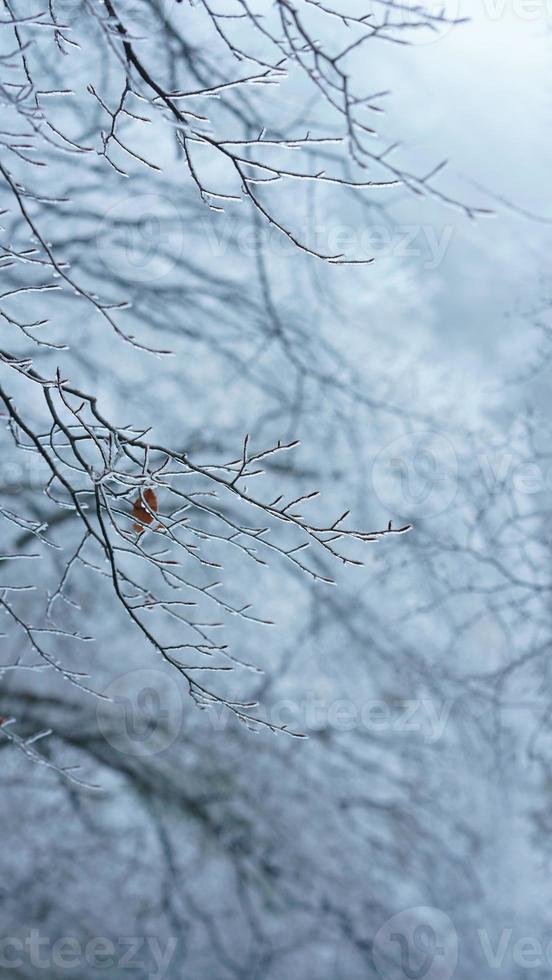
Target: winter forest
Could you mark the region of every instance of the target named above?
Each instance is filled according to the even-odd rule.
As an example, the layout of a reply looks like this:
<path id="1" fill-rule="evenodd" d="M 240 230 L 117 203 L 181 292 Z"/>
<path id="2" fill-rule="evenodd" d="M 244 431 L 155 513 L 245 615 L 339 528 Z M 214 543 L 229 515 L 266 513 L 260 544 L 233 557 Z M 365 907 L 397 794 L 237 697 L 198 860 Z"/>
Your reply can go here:
<path id="1" fill-rule="evenodd" d="M 0 0 L 0 779 L 1 791 L 0 978 L 200 980 L 542 980 L 552 971 L 552 696 L 551 432 L 552 294 L 548 256 L 551 229 L 552 7 L 545 0 L 32 0 Z"/>

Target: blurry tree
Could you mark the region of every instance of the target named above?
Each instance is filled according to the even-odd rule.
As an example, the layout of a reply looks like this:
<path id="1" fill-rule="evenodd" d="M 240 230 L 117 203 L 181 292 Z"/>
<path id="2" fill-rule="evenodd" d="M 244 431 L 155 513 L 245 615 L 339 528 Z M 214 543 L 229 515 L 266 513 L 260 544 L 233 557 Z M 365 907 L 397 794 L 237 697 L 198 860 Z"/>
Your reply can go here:
<path id="1" fill-rule="evenodd" d="M 472 924 L 488 885 L 478 867 L 483 832 L 472 825 L 494 760 L 490 705 L 499 676 L 479 676 L 461 653 L 475 614 L 463 605 L 474 567 L 487 570 L 488 531 L 462 458 L 453 529 L 447 511 L 421 519 L 399 548 L 382 548 L 376 540 L 408 528 L 413 507 L 390 511 L 384 486 L 375 500 L 369 478 L 374 451 L 450 413 L 448 400 L 413 392 L 408 339 L 380 338 L 367 364 L 356 291 L 387 285 L 353 230 L 367 220 L 388 221 L 386 202 L 399 189 L 454 205 L 442 184 L 441 165 L 416 175 L 395 139 L 376 138 L 387 93 L 363 89 L 368 51 L 383 43 L 392 55 L 421 33 L 451 27 L 444 12 L 382 0 L 360 14 L 356 0 L 205 3 L 134 0 L 3 0 L 1 59 L 3 114 L 0 161 L 3 184 L 2 397 L 1 575 L 3 748 L 15 746 L 43 767 L 23 768 L 20 753 L 6 751 L 3 782 L 12 800 L 4 821 L 4 842 L 31 840 L 25 860 L 8 845 L 3 890 L 3 935 L 22 935 L 39 922 L 49 936 L 154 935 L 164 945 L 176 939 L 166 977 L 353 980 L 375 975 L 370 940 L 384 919 L 406 905 L 445 903 L 459 931 Z M 138 733 L 124 714 L 136 671 L 145 697 Z M 491 600 L 484 574 L 474 587 L 482 620 Z M 310 495 L 321 486 L 330 511 L 315 519 Z M 267 729 L 310 734 L 306 741 L 264 738 Z M 474 549 L 462 535 L 467 526 L 482 538 Z M 484 976 L 474 952 L 466 976 Z M 207 714 L 187 710 L 186 689 Z M 348 565 L 364 561 L 366 570 L 353 578 Z M 151 976 L 150 961 L 134 975 Z"/>
<path id="2" fill-rule="evenodd" d="M 308 238 L 312 188 L 329 191 L 372 196 L 398 185 L 452 204 L 435 179 L 442 165 L 421 176 L 394 162 L 397 144 L 375 145 L 373 123 L 385 93 L 361 93 L 348 64 L 370 42 L 407 42 L 412 33 L 447 26 L 446 14 L 384 2 L 368 13 L 306 0 L 296 6 L 283 1 L 256 11 L 241 0 L 221 13 L 208 4 L 58 2 L 25 4 L 4 0 L 2 64 L 5 113 L 0 171 L 5 189 L 2 314 L 6 341 L 0 352 L 6 375 L 0 393 L 9 433 L 22 464 L 23 501 L 4 505 L 2 606 L 13 642 L 36 656 L 26 667 L 53 668 L 74 686 L 89 688 L 78 647 L 94 632 L 78 612 L 77 575 L 96 589 L 95 579 L 106 578 L 111 589 L 110 608 L 118 606 L 164 661 L 179 670 L 198 705 L 221 702 L 243 722 L 259 724 L 250 704 L 225 695 L 209 678 L 242 662 L 211 631 L 230 615 L 255 621 L 247 589 L 230 599 L 221 592 L 224 549 L 260 566 L 280 557 L 315 579 L 332 577 L 308 559 L 308 549 L 358 564 L 357 545 L 406 530 L 387 523 L 377 532 L 349 529 L 346 512 L 319 521 L 302 515 L 317 491 L 290 484 L 283 456 L 296 445 L 292 434 L 264 447 L 246 438 L 241 447 L 212 425 L 207 435 L 203 404 L 212 412 L 213 400 L 204 394 L 229 367 L 293 411 L 309 386 L 332 397 L 363 398 L 342 345 L 313 332 L 313 320 L 287 322 L 277 294 L 278 261 L 270 262 L 276 238 L 310 259 L 336 264 L 369 263 L 372 257 L 336 251 Z M 262 363 L 275 346 L 289 367 L 285 386 Z M 251 484 L 267 467 L 271 478 L 265 491 L 253 492 Z M 235 414 L 222 389 L 217 399 L 225 415 Z M 43 608 L 39 583 L 49 591 Z"/>

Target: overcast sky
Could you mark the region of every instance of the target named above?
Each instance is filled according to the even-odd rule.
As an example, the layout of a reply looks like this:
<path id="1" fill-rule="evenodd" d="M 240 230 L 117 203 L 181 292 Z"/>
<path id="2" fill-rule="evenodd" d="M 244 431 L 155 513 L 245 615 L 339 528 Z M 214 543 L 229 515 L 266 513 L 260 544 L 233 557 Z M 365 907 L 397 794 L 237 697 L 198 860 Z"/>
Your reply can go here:
<path id="1" fill-rule="evenodd" d="M 462 7 L 471 20 L 441 35 L 420 35 L 418 44 L 397 50 L 384 43 L 372 46 L 370 68 L 381 86 L 393 89 L 382 130 L 391 137 L 398 135 L 407 141 L 409 158 L 417 160 L 422 171 L 446 157 L 450 162 L 439 184 L 467 204 L 496 208 L 497 216 L 471 222 L 461 213 L 402 195 L 393 212 L 400 224 L 423 226 L 417 237 L 423 255 L 406 263 L 416 267 L 409 278 L 418 325 L 429 329 L 434 354 L 469 387 L 480 389 L 482 381 L 492 381 L 518 367 L 533 338 L 522 313 L 542 300 L 552 225 L 521 217 L 470 184 L 470 180 L 540 217 L 552 219 L 552 204 L 549 199 L 552 56 L 551 16 L 547 13 L 545 0 L 487 0 Z M 396 294 L 382 291 L 380 313 L 396 315 Z"/>

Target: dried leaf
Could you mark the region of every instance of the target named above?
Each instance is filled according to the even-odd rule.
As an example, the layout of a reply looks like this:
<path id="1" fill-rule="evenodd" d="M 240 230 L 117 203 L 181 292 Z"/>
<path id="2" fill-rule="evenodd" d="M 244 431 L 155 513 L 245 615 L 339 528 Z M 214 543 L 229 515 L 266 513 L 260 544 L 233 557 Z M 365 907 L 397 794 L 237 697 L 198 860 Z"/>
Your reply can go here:
<path id="1" fill-rule="evenodd" d="M 149 525 L 153 523 L 154 515 L 157 511 L 157 497 L 154 491 L 150 487 L 140 494 L 133 504 L 132 515 L 135 520 L 142 522 L 133 524 L 134 531 L 138 534 L 142 534 L 145 529 L 144 525 Z M 144 505 L 144 501 L 147 506 Z"/>

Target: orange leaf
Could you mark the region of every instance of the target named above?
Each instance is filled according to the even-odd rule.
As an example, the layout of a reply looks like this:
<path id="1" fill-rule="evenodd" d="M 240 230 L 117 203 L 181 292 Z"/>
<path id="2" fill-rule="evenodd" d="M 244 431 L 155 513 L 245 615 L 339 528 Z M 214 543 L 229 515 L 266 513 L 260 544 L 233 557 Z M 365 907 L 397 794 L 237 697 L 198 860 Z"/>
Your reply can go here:
<path id="1" fill-rule="evenodd" d="M 139 496 L 133 504 L 132 515 L 134 519 L 142 523 L 135 523 L 132 527 L 137 534 L 142 534 L 145 529 L 142 525 L 150 525 L 154 519 L 153 515 L 150 511 L 156 513 L 157 509 L 157 498 L 155 492 L 149 488 L 144 491 L 143 496 Z M 149 509 L 144 506 L 144 500 Z"/>

